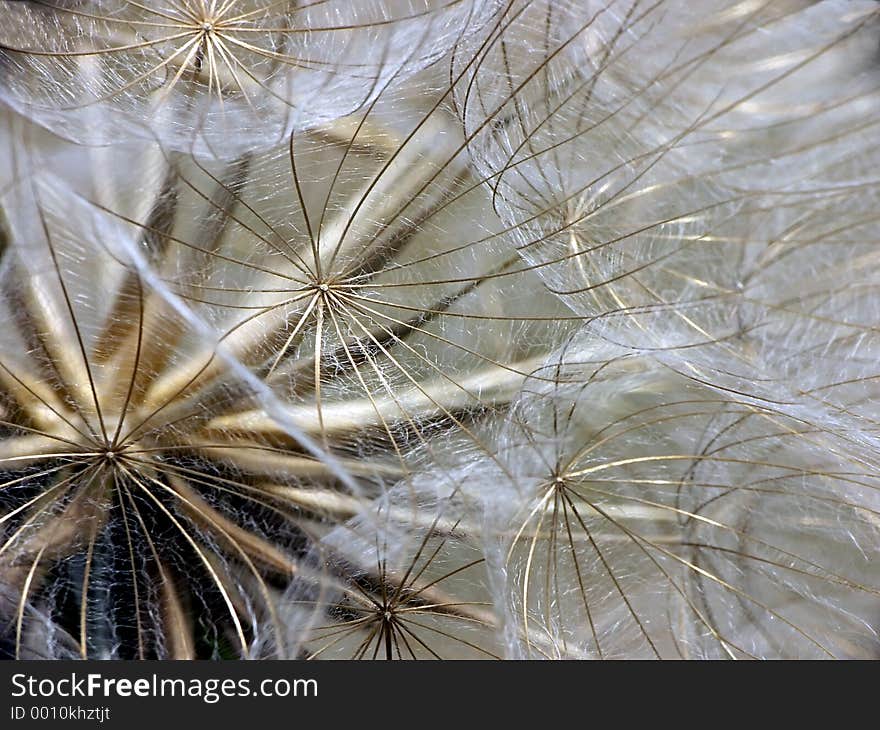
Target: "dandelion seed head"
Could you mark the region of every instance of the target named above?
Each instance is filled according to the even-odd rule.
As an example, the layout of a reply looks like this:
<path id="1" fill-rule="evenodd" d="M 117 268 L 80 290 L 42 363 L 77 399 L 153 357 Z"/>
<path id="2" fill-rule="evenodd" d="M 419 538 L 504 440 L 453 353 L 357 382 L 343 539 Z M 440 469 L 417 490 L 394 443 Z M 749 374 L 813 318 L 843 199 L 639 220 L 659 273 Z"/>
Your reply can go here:
<path id="1" fill-rule="evenodd" d="M 0 61 L 5 69 L 0 98 L 36 121 L 79 142 L 100 144 L 135 138 L 158 139 L 172 147 L 230 159 L 250 150 L 278 143 L 293 129 L 307 129 L 353 112 L 390 86 L 431 64 L 450 50 L 464 32 L 487 21 L 497 4 L 496 0 L 368 2 L 353 3 L 343 0 L 301 4 L 263 0 L 235 0 L 215 6 L 189 0 L 145 4 L 103 0 L 52 6 L 6 0 L 1 6 L 7 22 L 0 36 Z M 99 125 L 94 124 L 105 108 L 114 112 Z"/>
<path id="2" fill-rule="evenodd" d="M 0 156 L 0 397 L 0 652 L 11 656 L 111 658 L 816 658 L 877 656 L 880 578 L 870 559 L 880 536 L 876 277 L 878 101 L 876 2 L 710 0 L 697 19 L 687 2 L 528 0 L 151 3 L 89 1 L 60 4 L 1 2 Z"/>

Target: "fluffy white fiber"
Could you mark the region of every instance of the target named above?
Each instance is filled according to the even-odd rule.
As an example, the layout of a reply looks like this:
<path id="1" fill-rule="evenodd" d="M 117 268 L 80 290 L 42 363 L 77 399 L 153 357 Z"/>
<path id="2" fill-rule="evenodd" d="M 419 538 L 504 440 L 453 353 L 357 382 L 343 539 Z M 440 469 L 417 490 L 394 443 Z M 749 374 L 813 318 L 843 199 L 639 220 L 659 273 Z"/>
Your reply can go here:
<path id="1" fill-rule="evenodd" d="M 387 0 L 293 2 L 65 0 L 0 3 L 0 460 L 0 653 L 13 657 L 166 658 L 874 658 L 880 650 L 880 511 L 878 226 L 880 73 L 878 5 L 862 0 L 642 0 Z"/>

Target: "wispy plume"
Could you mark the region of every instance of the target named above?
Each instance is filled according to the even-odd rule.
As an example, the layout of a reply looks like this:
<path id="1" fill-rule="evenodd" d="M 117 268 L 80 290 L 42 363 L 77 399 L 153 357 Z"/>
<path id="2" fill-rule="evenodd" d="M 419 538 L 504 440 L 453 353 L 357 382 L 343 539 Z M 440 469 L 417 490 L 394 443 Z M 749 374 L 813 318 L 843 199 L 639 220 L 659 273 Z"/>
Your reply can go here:
<path id="1" fill-rule="evenodd" d="M 712 0 L 699 10 L 676 0 L 521 0 L 253 2 L 0 2 L 0 163 L 0 627 L 3 653 L 19 657 L 158 658 L 861 658 L 877 656 L 880 616 L 877 367 L 877 9 L 876 2 Z"/>

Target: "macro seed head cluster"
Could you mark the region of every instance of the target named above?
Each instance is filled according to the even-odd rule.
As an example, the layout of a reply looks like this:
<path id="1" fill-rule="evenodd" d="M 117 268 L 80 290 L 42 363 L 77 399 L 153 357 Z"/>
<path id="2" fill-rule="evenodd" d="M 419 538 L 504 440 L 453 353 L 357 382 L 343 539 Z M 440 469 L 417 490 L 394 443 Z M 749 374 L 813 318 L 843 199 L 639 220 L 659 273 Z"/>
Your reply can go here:
<path id="1" fill-rule="evenodd" d="M 19 658 L 869 658 L 880 651 L 880 490 L 878 293 L 878 7 L 867 0 L 712 0 L 699 10 L 680 0 L 176 0 L 0 2 L 0 583 L 0 653 Z"/>

